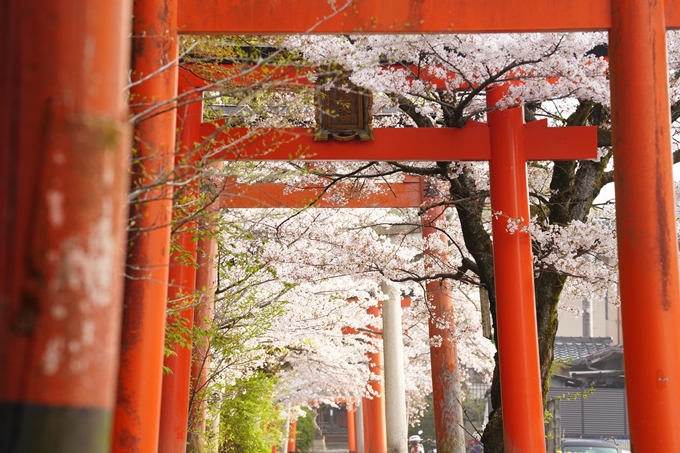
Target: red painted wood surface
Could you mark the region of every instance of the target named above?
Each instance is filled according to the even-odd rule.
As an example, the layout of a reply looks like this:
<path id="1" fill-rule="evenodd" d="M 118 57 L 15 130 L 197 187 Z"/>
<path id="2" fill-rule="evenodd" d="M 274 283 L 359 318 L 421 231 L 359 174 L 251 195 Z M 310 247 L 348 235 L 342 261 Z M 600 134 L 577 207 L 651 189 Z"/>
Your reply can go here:
<path id="1" fill-rule="evenodd" d="M 371 416 L 371 406 L 369 403 L 369 399 L 365 397 L 362 397 L 361 407 L 360 409 L 362 412 L 362 423 L 363 445 L 364 448 L 362 453 L 367 453 L 368 446 L 371 441 L 371 437 L 372 435 L 370 422 Z"/>
<path id="2" fill-rule="evenodd" d="M 333 9 L 327 1 L 307 1 L 303 7 L 292 0 L 194 0 L 180 2 L 180 32 L 190 34 L 285 34 L 308 33 L 440 33 L 522 32 L 578 30 L 604 30 L 610 28 L 611 22 L 610 3 L 606 0 L 573 0 L 569 1 L 519 0 L 479 0 L 472 3 L 467 0 L 454 0 L 443 2 L 432 0 L 403 1 L 383 0 L 335 0 Z M 669 23 L 676 26 L 674 10 L 671 10 Z"/>
<path id="3" fill-rule="evenodd" d="M 174 354 L 164 358 L 164 365 L 171 373 L 163 375 L 158 453 L 185 453 L 187 444 L 190 390 L 192 330 L 194 321 L 197 243 L 194 237 L 194 232 L 198 228 L 195 220 L 188 221 L 184 218 L 192 213 L 192 205 L 198 197 L 199 183 L 195 176 L 196 155 L 195 143 L 200 140 L 200 126 L 202 119 L 202 99 L 199 93 L 192 92 L 178 107 L 177 126 L 179 133 L 179 145 L 175 157 L 175 170 L 173 177 L 176 183 L 173 219 L 180 231 L 173 234 L 178 247 L 171 256 L 170 263 L 167 294 L 168 308 L 167 322 L 184 327 L 187 331 L 182 334 L 182 342 L 171 342 L 171 348 Z M 188 89 L 182 85 L 182 90 Z"/>
<path id="4" fill-rule="evenodd" d="M 170 250 L 170 226 L 172 203 L 172 188 L 167 185 L 154 185 L 155 179 L 167 176 L 174 167 L 176 112 L 173 107 L 159 114 L 150 116 L 135 124 L 133 146 L 138 160 L 131 169 L 132 177 L 131 191 L 140 193 L 130 208 L 131 228 L 128 241 L 124 313 L 117 402 L 112 440 L 112 452 L 119 453 L 158 451 L 158 443 L 168 270 Z M 176 0 L 147 0 L 134 2 L 133 39 L 133 54 L 130 78 L 136 85 L 130 89 L 131 114 L 143 115 L 152 104 L 161 101 L 171 101 L 177 94 L 178 73 L 176 67 L 160 70 L 167 63 L 178 56 L 176 25 Z"/>
<path id="5" fill-rule="evenodd" d="M 386 422 L 385 414 L 383 376 L 383 356 L 382 352 L 379 348 L 376 352 L 367 353 L 370 371 L 376 376 L 376 380 L 369 381 L 368 386 L 374 391 L 372 398 L 364 398 L 362 404 L 364 408 L 363 419 L 364 417 L 364 441 L 365 453 L 387 453 Z M 367 309 L 367 313 L 372 315 L 377 318 L 381 317 L 380 308 L 377 304 Z M 369 325 L 369 329 L 376 331 L 381 330 Z"/>
<path id="6" fill-rule="evenodd" d="M 115 404 L 123 285 L 122 275 L 125 201 L 128 181 L 126 163 L 130 145 L 124 94 L 129 56 L 130 2 L 113 0 L 89 2 L 86 9 L 81 1 L 3 0 L 0 15 L 0 54 L 4 68 L 0 77 L 0 418 L 0 449 L 7 450 L 102 453 L 107 450 L 111 415 Z M 96 17 L 108 18 L 101 24 Z"/>
<path id="7" fill-rule="evenodd" d="M 347 414 L 348 443 L 348 449 L 349 453 L 357 453 L 356 421 L 356 408 L 353 403 L 346 404 Z"/>
<path id="8" fill-rule="evenodd" d="M 432 305 L 428 321 L 428 330 L 431 343 L 430 352 L 434 421 L 437 447 L 439 451 L 450 453 L 459 450 L 458 446 L 465 442 L 463 431 L 458 427 L 463 424 L 460 395 L 459 377 L 457 373 L 457 347 L 455 337 L 455 316 L 451 280 L 445 279 L 426 281 L 427 302 Z M 422 235 L 426 242 L 432 237 L 438 236 L 445 244 L 448 239 L 437 226 L 438 221 L 445 218 L 445 206 L 438 206 L 424 212 L 421 217 Z M 433 250 L 427 245 L 424 254 L 435 257 L 445 264 L 449 261 L 448 254 L 439 250 Z M 420 183 L 424 202 L 431 204 L 437 201 L 426 196 L 433 191 L 428 190 L 427 180 L 423 178 Z M 431 266 L 426 262 L 426 272 L 432 272 Z"/>
<path id="9" fill-rule="evenodd" d="M 365 160 L 370 161 L 482 161 L 490 159 L 489 130 L 485 123 L 469 121 L 465 128 L 380 128 L 374 130 L 374 141 L 339 142 L 315 142 L 313 129 L 252 130 L 236 128 L 220 131 L 218 127 L 210 123 L 204 123 L 201 128 L 201 136 L 216 140 L 212 145 L 205 141 L 204 146 L 211 160 L 255 160 L 259 161 L 276 160 L 339 161 Z M 525 144 L 527 160 L 559 160 L 592 159 L 597 157 L 597 129 L 593 127 L 547 127 L 547 121 L 538 121 L 525 126 Z"/>
<path id="10" fill-rule="evenodd" d="M 206 428 L 206 421 L 207 399 L 209 395 L 205 388 L 209 382 L 211 357 L 210 358 L 209 338 L 204 338 L 202 342 L 195 343 L 192 350 L 190 414 L 188 430 L 188 441 L 190 448 L 194 451 L 199 451 L 204 445 L 204 436 Z M 214 314 L 214 295 L 216 280 L 216 274 L 217 244 L 214 236 L 209 234 L 198 239 L 197 248 L 196 291 L 199 298 L 195 310 L 194 319 L 196 327 L 207 330 L 211 327 Z"/>
<path id="11" fill-rule="evenodd" d="M 675 200 L 673 185 L 666 35 L 662 8 L 663 2 L 614 0 L 614 26 L 609 34 L 612 104 L 612 121 L 617 219 L 617 231 L 623 336 L 625 347 L 625 374 L 632 450 L 644 453 L 664 451 L 671 445 L 680 445 L 680 406 L 674 402 L 680 401 L 680 295 Z"/>
<path id="12" fill-rule="evenodd" d="M 455 0 L 444 3 L 433 0 L 424 0 L 395 2 L 390 0 L 336 0 L 334 9 L 325 1 L 309 1 L 301 8 L 292 0 L 194 0 L 180 2 L 179 17 L 180 34 L 228 34 L 367 33 L 466 33 L 511 32 L 586 31 L 608 30 L 612 25 L 610 1 L 604 0 L 573 0 L 569 1 L 511 0 L 500 2 L 493 0 L 479 0 L 472 3 L 468 0 Z M 665 24 L 667 28 L 680 28 L 680 6 L 677 1 L 668 1 L 665 10 Z"/>
<path id="13" fill-rule="evenodd" d="M 289 430 L 287 446 L 287 453 L 296 453 L 296 432 L 297 420 L 291 420 L 289 424 Z"/>
<path id="14" fill-rule="evenodd" d="M 534 290 L 534 273 L 530 235 L 528 229 L 530 219 L 526 164 L 523 133 L 531 129 L 524 127 L 523 108 L 490 111 L 488 115 L 491 134 L 492 157 L 490 161 L 490 175 L 495 291 L 496 299 L 498 348 L 503 410 L 504 445 L 506 453 L 545 452 L 544 420 Z M 487 91 L 487 106 L 492 107 L 504 96 L 507 86 L 501 86 Z"/>
<path id="15" fill-rule="evenodd" d="M 324 193 L 324 187 L 311 187 L 297 188 L 280 183 L 241 184 L 235 181 L 225 183 L 224 188 L 219 198 L 218 204 L 220 208 L 302 208 L 312 206 L 319 208 L 416 208 L 421 206 L 419 184 L 414 182 L 395 183 L 389 184 L 385 183 L 377 184 L 378 191 L 367 194 L 359 190 L 351 184 L 339 184 L 333 187 L 330 192 Z"/>
<path id="16" fill-rule="evenodd" d="M 191 232 L 181 232 L 177 241 L 180 247 L 171 256 L 168 293 L 169 309 L 168 322 L 180 325 L 187 330 L 187 334 L 182 334 L 184 345 L 180 343 L 174 343 L 171 347 L 173 354 L 165 357 L 163 364 L 170 372 L 163 375 L 158 453 L 185 453 L 188 427 L 190 382 L 191 370 L 191 331 L 193 327 L 194 315 L 194 297 L 196 277 L 196 268 L 187 259 L 196 259 L 196 243 Z"/>

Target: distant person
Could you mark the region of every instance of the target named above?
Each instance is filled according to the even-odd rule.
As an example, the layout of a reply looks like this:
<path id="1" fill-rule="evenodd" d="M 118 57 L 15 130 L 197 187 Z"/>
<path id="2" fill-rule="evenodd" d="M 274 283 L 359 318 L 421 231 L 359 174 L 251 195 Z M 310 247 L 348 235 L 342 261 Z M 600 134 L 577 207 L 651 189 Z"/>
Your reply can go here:
<path id="1" fill-rule="evenodd" d="M 424 453 L 424 448 L 421 442 L 422 440 L 419 435 L 413 435 L 409 437 L 409 453 Z"/>
<path id="2" fill-rule="evenodd" d="M 474 439 L 469 440 L 468 453 L 482 453 L 484 450 L 483 445 L 476 440 Z"/>

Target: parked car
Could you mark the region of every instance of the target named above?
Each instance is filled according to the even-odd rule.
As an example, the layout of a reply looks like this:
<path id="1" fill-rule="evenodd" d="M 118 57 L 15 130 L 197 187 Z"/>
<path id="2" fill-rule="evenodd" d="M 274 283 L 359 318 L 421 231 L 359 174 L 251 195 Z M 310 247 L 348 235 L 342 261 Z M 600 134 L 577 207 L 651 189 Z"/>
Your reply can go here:
<path id="1" fill-rule="evenodd" d="M 621 453 L 621 451 L 616 443 L 607 440 L 591 439 L 585 439 L 582 438 L 578 439 L 562 439 L 562 448 L 561 453 Z"/>

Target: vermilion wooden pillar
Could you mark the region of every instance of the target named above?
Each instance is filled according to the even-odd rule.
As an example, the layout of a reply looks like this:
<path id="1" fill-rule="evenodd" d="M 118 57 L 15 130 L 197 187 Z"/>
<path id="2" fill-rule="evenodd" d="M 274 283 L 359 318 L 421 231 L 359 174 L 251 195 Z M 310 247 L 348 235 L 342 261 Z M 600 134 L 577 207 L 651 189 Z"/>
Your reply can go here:
<path id="1" fill-rule="evenodd" d="M 371 406 L 367 403 L 371 400 L 363 396 L 361 405 L 362 415 L 362 420 L 363 442 L 363 451 L 358 453 L 368 453 L 369 449 L 369 445 L 371 441 L 371 436 L 372 434 L 370 422 L 371 416 Z"/>
<path id="2" fill-rule="evenodd" d="M 506 453 L 545 452 L 544 426 L 533 278 L 533 266 L 530 235 L 528 229 L 530 216 L 529 211 L 525 153 L 523 107 L 502 110 L 493 110 L 488 113 L 491 145 L 490 176 L 495 290 L 496 294 L 497 328 L 503 410 L 504 443 Z M 487 105 L 493 108 L 506 92 L 507 85 L 494 88 L 487 92 Z"/>
<path id="3" fill-rule="evenodd" d="M 121 311 L 125 198 L 128 183 L 126 164 L 130 148 L 124 97 L 129 47 L 128 40 L 131 3 L 124 0 L 74 1 L 3 0 L 0 15 L 0 55 L 4 68 L 0 73 L 0 452 L 107 452 L 115 399 Z"/>
<path id="4" fill-rule="evenodd" d="M 612 118 L 620 283 L 626 378 L 631 442 L 635 452 L 659 452 L 680 444 L 680 302 L 678 270 L 678 255 L 670 132 L 670 115 L 663 2 L 612 0 L 612 27 L 609 37 L 609 53 L 611 74 Z"/>
<path id="5" fill-rule="evenodd" d="M 427 300 L 431 307 L 431 314 L 428 320 L 429 334 L 430 339 L 441 339 L 441 343 L 430 347 L 433 394 L 433 404 L 437 449 L 443 453 L 450 453 L 464 451 L 464 438 L 461 402 L 458 395 L 457 356 L 455 337 L 454 311 L 450 281 L 446 279 L 430 281 L 426 283 Z M 446 244 L 447 238 L 435 226 L 440 217 L 444 216 L 445 208 L 440 206 L 428 210 L 421 216 L 422 235 L 425 240 L 439 235 Z M 435 200 L 425 178 L 421 178 L 421 192 L 424 204 Z M 447 254 L 431 249 L 426 242 L 425 255 L 448 263 Z"/>
<path id="6" fill-rule="evenodd" d="M 202 437 L 205 432 L 206 424 L 205 416 L 206 404 L 204 393 L 209 375 L 210 361 L 208 338 L 202 343 L 194 344 L 192 352 L 191 385 L 190 416 L 188 434 L 188 452 L 193 453 L 199 453 L 203 451 L 203 441 Z M 197 247 L 197 258 L 196 289 L 199 299 L 195 308 L 195 326 L 202 329 L 209 329 L 212 323 L 214 307 L 215 275 L 215 263 L 217 251 L 217 245 L 214 237 L 204 231 L 205 236 L 199 239 Z"/>
<path id="7" fill-rule="evenodd" d="M 348 437 L 348 449 L 349 453 L 357 453 L 356 425 L 356 409 L 353 403 L 349 403 L 346 405 L 347 411 Z"/>
<path id="8" fill-rule="evenodd" d="M 377 380 L 370 381 L 369 384 L 374 393 L 372 399 L 364 398 L 364 419 L 365 433 L 370 433 L 365 442 L 366 453 L 387 453 L 387 447 L 384 398 L 384 391 L 382 381 L 383 369 L 382 353 L 379 351 L 372 353 L 368 353 L 370 371 L 377 376 Z M 380 317 L 380 307 L 376 305 L 368 308 L 367 312 L 377 318 Z"/>
<path id="9" fill-rule="evenodd" d="M 135 160 L 132 170 L 132 192 L 134 196 L 130 209 L 130 229 L 128 244 L 123 328 L 117 405 L 113 436 L 113 449 L 114 453 L 157 452 L 164 343 L 172 199 L 172 190 L 166 183 L 174 168 L 176 112 L 171 101 L 177 95 L 177 67 L 172 65 L 164 69 L 165 65 L 178 58 L 176 0 L 137 0 L 134 4 L 132 42 L 133 46 L 131 81 L 136 84 L 130 90 L 130 109 L 136 117 L 133 146 Z M 170 102 L 155 111 L 154 106 L 161 102 Z M 106 16 L 99 16 L 98 24 Z"/>
<path id="10" fill-rule="evenodd" d="M 164 366 L 171 372 L 163 375 L 160 425 L 158 453 L 185 453 L 186 449 L 189 412 L 189 403 L 191 368 L 191 331 L 193 330 L 196 281 L 196 258 L 197 254 L 195 237 L 197 225 L 196 220 L 186 220 L 185 217 L 193 215 L 191 204 L 196 202 L 198 183 L 195 168 L 195 153 L 194 146 L 200 139 L 199 135 L 202 118 L 202 105 L 200 93 L 182 97 L 182 104 L 178 109 L 177 123 L 180 135 L 179 146 L 175 164 L 175 180 L 187 189 L 181 193 L 175 193 L 175 221 L 185 221 L 184 225 L 177 225 L 180 230 L 176 239 L 176 248 L 171 256 L 168 293 L 168 322 L 187 330 L 182 336 L 182 342 L 176 342 L 171 346 L 173 354 L 165 357 Z M 186 210 L 183 206 L 190 206 Z"/>
<path id="11" fill-rule="evenodd" d="M 290 453 L 295 453 L 296 449 L 296 430 L 297 420 L 291 420 L 289 426 L 289 431 L 287 447 L 287 452 Z"/>
<path id="12" fill-rule="evenodd" d="M 170 372 L 163 375 L 158 453 L 185 453 L 186 449 L 189 408 L 189 401 L 191 366 L 191 330 L 193 326 L 194 314 L 194 295 L 196 274 L 194 264 L 185 261 L 195 259 L 196 253 L 196 243 L 193 239 L 194 232 L 189 231 L 178 233 L 177 244 L 178 250 L 172 253 L 170 267 L 168 296 L 169 302 L 169 309 L 168 322 L 185 329 L 190 333 L 182 334 L 182 344 L 178 342 L 171 346 L 173 354 L 165 357 L 164 365 Z"/>

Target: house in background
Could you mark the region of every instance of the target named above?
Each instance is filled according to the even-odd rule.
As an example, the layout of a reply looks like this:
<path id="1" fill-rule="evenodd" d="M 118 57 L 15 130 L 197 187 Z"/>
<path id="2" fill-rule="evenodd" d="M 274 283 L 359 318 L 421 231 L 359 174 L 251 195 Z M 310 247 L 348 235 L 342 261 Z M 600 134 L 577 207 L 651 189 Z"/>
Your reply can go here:
<path id="1" fill-rule="evenodd" d="M 554 355 L 555 363 L 554 367 L 556 371 L 551 379 L 550 388 L 616 388 L 621 389 L 625 388 L 625 384 L 623 364 L 623 344 L 614 344 L 612 337 L 556 337 L 555 342 Z"/>
<path id="2" fill-rule="evenodd" d="M 556 374 L 551 377 L 548 399 L 553 401 L 551 408 L 555 419 L 551 427 L 554 438 L 614 438 L 622 448 L 629 448 L 628 406 L 625 391 L 625 376 L 623 368 L 623 345 L 614 343 L 611 337 L 557 337 L 555 343 Z"/>
<path id="3" fill-rule="evenodd" d="M 625 392 L 625 376 L 623 364 L 623 340 L 621 334 L 621 308 L 612 302 L 617 298 L 608 296 L 616 293 L 614 288 L 604 297 L 584 298 L 580 300 L 562 300 L 558 318 L 559 325 L 554 347 L 555 373 L 551 378 L 548 398 L 554 400 L 553 407 L 555 418 L 553 425 L 555 437 L 570 438 L 614 438 L 622 448 L 629 448 L 628 408 Z"/>

